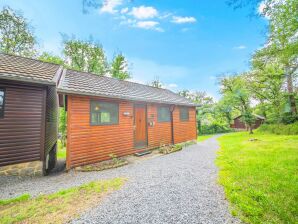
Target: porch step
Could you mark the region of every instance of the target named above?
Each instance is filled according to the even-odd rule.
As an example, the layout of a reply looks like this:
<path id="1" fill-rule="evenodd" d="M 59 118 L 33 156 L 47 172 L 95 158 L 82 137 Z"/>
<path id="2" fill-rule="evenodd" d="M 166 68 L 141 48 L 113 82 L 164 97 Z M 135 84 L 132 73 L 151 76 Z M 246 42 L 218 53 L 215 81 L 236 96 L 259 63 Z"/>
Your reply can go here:
<path id="1" fill-rule="evenodd" d="M 146 150 L 144 151 L 135 153 L 134 155 L 139 157 L 142 156 L 152 153 L 151 152 L 150 150 Z"/>

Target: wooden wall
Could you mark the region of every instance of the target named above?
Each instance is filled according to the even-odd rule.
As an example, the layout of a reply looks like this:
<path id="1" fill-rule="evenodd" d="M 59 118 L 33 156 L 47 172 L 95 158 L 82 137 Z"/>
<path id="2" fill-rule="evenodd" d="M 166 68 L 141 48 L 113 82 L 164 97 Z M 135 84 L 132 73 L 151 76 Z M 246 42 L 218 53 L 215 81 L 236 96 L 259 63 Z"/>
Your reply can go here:
<path id="1" fill-rule="evenodd" d="M 0 118 L 0 166 L 32 161 L 43 159 L 44 141 L 44 118 L 45 102 L 44 104 L 46 90 L 40 87 L 27 86 L 18 84 L 13 82 L 7 82 L 0 79 L 0 88 L 4 87 L 6 89 L 5 98 L 5 107 L 4 118 Z"/>
<path id="2" fill-rule="evenodd" d="M 187 121 L 180 121 L 180 115 L 179 106 L 176 106 L 174 112 L 173 111 L 174 131 L 174 144 L 184 142 L 191 140 L 196 140 L 197 135 L 196 120 L 196 111 L 195 107 L 189 107 L 189 120 Z"/>
<path id="3" fill-rule="evenodd" d="M 154 122 L 154 126 L 149 126 L 148 124 L 148 145 L 150 148 L 154 147 L 158 147 L 164 144 L 171 144 L 172 142 L 171 126 L 171 122 L 158 122 L 157 119 L 157 104 L 148 104 L 147 107 L 147 119 L 148 121 L 152 121 Z"/>
<path id="4" fill-rule="evenodd" d="M 123 116 L 123 112 L 130 112 L 131 115 L 133 114 L 133 103 L 126 101 L 114 101 L 119 103 L 119 124 L 113 125 L 90 126 L 90 97 L 68 96 L 68 117 L 67 150 L 67 168 L 69 168 L 84 164 L 110 159 L 110 154 L 114 154 L 118 156 L 121 156 L 134 153 L 133 140 L 133 116 Z M 101 98 L 100 98 L 95 99 L 106 100 Z"/>
<path id="5" fill-rule="evenodd" d="M 129 101 L 122 101 L 96 97 L 74 96 L 68 96 L 68 108 L 67 159 L 67 169 L 80 165 L 87 164 L 110 159 L 110 154 L 114 154 L 118 156 L 122 156 L 132 154 L 139 150 L 134 148 L 134 119 L 133 115 L 134 109 L 134 103 Z M 157 104 L 147 104 L 147 121 L 154 121 L 154 126 L 147 125 L 148 129 L 148 148 L 153 148 L 158 147 L 162 144 L 172 144 L 171 122 L 157 122 Z M 113 125 L 90 126 L 90 100 L 94 99 L 111 102 L 119 102 L 119 124 Z M 179 117 L 179 111 L 173 113 L 175 117 L 174 119 L 175 129 L 175 143 L 196 139 L 195 109 L 193 107 L 190 111 L 190 118 L 189 122 L 184 122 L 180 124 Z M 129 112 L 132 116 L 125 116 L 123 112 Z"/>

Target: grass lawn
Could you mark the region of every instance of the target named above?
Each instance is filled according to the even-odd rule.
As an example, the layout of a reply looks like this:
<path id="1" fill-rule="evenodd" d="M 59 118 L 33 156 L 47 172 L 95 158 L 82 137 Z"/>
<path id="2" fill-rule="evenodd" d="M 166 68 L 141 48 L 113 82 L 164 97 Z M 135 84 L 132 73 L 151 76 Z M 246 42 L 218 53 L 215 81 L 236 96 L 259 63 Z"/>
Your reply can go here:
<path id="1" fill-rule="evenodd" d="M 208 139 L 212 137 L 214 135 L 200 135 L 197 137 L 197 141 L 200 142 Z"/>
<path id="2" fill-rule="evenodd" d="M 42 195 L 35 198 L 30 198 L 30 195 L 26 194 L 14 199 L 0 200 L 0 224 L 17 223 L 66 223 L 77 217 L 84 211 L 93 206 L 100 201 L 101 197 L 110 192 L 119 189 L 124 183 L 126 179 L 120 178 L 115 178 L 115 179 L 91 182 L 90 183 L 60 191 L 56 193 L 47 195 Z"/>
<path id="3" fill-rule="evenodd" d="M 259 133 L 251 135 L 243 132 L 241 133 L 232 133 L 219 137 L 221 148 L 218 153 L 218 157 L 216 162 L 220 169 L 219 177 L 219 181 L 224 187 L 227 199 L 231 202 L 231 213 L 241 218 L 244 222 L 251 223 L 297 223 L 298 215 L 298 135 L 286 135 L 263 134 Z M 258 139 L 255 141 L 248 141 L 253 138 Z"/>
<path id="4" fill-rule="evenodd" d="M 63 147 L 62 146 L 61 140 L 58 140 L 58 145 L 57 158 L 60 159 L 66 159 L 66 149 L 67 148 Z"/>

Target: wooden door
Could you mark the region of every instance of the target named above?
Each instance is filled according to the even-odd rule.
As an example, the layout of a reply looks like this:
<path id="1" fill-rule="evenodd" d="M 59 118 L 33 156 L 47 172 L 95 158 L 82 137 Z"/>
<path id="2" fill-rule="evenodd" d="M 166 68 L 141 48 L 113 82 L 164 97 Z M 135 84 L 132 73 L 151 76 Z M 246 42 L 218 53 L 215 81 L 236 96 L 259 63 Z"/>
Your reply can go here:
<path id="1" fill-rule="evenodd" d="M 145 147 L 147 144 L 147 132 L 146 127 L 147 129 L 146 120 L 146 106 L 144 105 L 135 105 L 135 116 L 134 114 L 135 120 L 135 147 Z"/>

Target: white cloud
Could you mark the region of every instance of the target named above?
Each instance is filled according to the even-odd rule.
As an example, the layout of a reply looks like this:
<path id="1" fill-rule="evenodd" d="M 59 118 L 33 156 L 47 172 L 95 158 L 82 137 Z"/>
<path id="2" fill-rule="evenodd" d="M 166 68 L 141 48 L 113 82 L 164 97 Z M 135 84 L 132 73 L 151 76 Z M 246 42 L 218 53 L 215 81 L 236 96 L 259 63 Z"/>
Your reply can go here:
<path id="1" fill-rule="evenodd" d="M 114 14 L 118 12 L 118 10 L 116 10 L 117 7 L 123 4 L 123 0 L 104 0 L 103 5 L 100 9 L 100 12 L 103 13 L 107 13 Z"/>
<path id="2" fill-rule="evenodd" d="M 172 22 L 178 24 L 191 23 L 195 23 L 197 21 L 196 18 L 192 17 L 185 17 L 177 16 L 173 16 L 172 19 L 171 23 Z"/>
<path id="3" fill-rule="evenodd" d="M 138 21 L 137 23 L 136 21 L 135 27 L 142 28 L 142 29 L 155 30 L 161 32 L 163 32 L 163 29 L 159 27 L 158 28 L 159 22 L 153 21 Z"/>
<path id="4" fill-rule="evenodd" d="M 138 19 L 144 19 L 153 18 L 157 16 L 158 15 L 158 11 L 153 7 L 139 6 L 141 7 L 133 7 L 132 11 L 129 13 L 133 16 Z"/>
<path id="5" fill-rule="evenodd" d="M 129 10 L 129 8 L 127 7 L 122 9 L 121 9 L 120 13 L 121 11 L 121 14 L 126 14 Z"/>
<path id="6" fill-rule="evenodd" d="M 240 45 L 233 48 L 234 49 L 239 50 L 243 50 L 247 48 L 245 45 Z"/>

